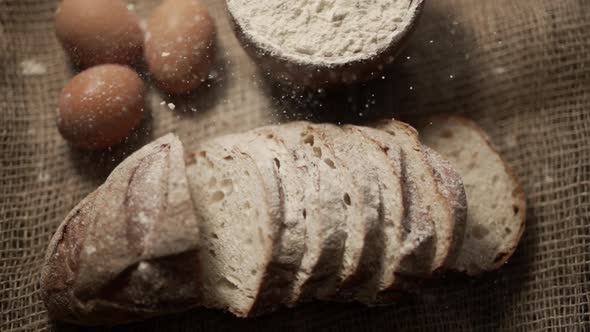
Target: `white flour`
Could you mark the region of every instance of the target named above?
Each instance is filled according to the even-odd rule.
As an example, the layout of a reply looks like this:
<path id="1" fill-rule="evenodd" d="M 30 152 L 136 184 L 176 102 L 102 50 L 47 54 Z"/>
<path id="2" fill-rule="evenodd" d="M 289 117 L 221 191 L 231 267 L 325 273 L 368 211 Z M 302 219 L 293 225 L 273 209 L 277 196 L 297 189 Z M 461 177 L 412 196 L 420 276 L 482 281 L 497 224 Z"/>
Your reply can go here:
<path id="1" fill-rule="evenodd" d="M 325 64 L 346 62 L 368 58 L 386 48 L 397 33 L 402 31 L 411 19 L 417 1 L 405 0 L 227 0 L 228 8 L 245 33 L 258 44 L 267 50 L 299 62 Z"/>

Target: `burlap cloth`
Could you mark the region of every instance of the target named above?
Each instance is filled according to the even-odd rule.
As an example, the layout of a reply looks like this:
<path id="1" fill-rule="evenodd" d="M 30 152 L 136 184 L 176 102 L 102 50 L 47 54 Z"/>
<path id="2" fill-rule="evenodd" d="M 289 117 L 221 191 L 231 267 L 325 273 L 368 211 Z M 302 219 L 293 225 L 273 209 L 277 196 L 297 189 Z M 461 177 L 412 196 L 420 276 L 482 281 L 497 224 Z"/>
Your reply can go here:
<path id="1" fill-rule="evenodd" d="M 339 121 L 355 121 L 376 116 L 404 115 L 409 117 L 428 112 L 463 112 L 483 125 L 521 178 L 528 194 L 528 226 L 515 256 L 499 271 L 479 278 L 449 277 L 420 296 L 408 296 L 394 306 L 370 309 L 355 305 L 312 304 L 252 320 L 240 320 L 219 312 L 199 310 L 119 328 L 131 331 L 190 331 L 203 329 L 220 330 L 312 330 L 489 331 L 590 330 L 590 147 L 590 0 L 431 0 L 407 50 L 392 69 L 376 82 L 336 92 L 300 92 L 267 84 L 238 45 L 228 25 L 221 0 L 207 0 L 219 27 L 219 61 L 208 83 L 193 96 L 179 99 L 165 98 L 152 89 L 146 102 L 153 114 L 130 144 L 107 153 L 89 154 L 72 151 L 55 129 L 55 112 L 59 91 L 72 72 L 54 35 L 52 21 L 56 0 L 0 0 L 0 331 L 15 331 L 76 328 L 50 324 L 39 295 L 39 269 L 48 241 L 64 216 L 82 197 L 98 185 L 121 158 L 143 142 L 172 131 L 180 135 L 189 150 L 201 138 L 296 118 Z M 134 10 L 144 17 L 157 1 L 137 1 Z M 174 111 L 159 103 L 163 100 L 176 104 Z"/>

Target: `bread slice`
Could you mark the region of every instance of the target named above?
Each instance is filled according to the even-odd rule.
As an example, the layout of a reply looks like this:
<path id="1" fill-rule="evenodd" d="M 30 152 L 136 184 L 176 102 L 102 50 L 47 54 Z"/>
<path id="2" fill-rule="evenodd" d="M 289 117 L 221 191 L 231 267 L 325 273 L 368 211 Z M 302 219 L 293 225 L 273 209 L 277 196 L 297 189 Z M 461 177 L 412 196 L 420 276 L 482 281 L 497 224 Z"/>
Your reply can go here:
<path id="1" fill-rule="evenodd" d="M 200 256 L 203 269 L 203 305 L 207 307 L 227 310 L 240 317 L 246 317 L 252 315 L 259 300 L 265 296 L 263 287 L 274 275 L 271 271 L 281 226 L 277 221 L 281 212 L 277 198 L 278 188 L 269 193 L 267 186 L 276 183 L 275 174 L 262 174 L 252 156 L 242 152 L 232 144 L 233 137 L 227 136 L 202 144 L 190 157 L 187 166 L 187 174 L 191 189 L 194 206 L 197 213 L 203 220 L 201 224 L 201 240 L 204 246 Z"/>
<path id="2" fill-rule="evenodd" d="M 433 173 L 439 190 L 451 208 L 451 212 L 455 221 L 453 240 L 451 244 L 450 251 L 445 267 L 453 265 L 456 261 L 460 252 L 464 236 L 467 217 L 467 213 L 468 207 L 466 194 L 462 179 L 453 166 L 437 152 L 426 146 L 424 146 L 426 156 L 433 168 Z"/>
<path id="3" fill-rule="evenodd" d="M 526 205 L 524 192 L 512 171 L 492 145 L 488 137 L 477 124 L 465 118 L 456 116 L 440 116 L 431 118 L 420 126 L 422 141 L 445 157 L 458 171 L 463 179 L 469 205 L 464 239 L 456 261 L 448 267 L 473 275 L 496 269 L 505 263 L 513 253 L 522 235 L 525 223 Z"/>
<path id="4" fill-rule="evenodd" d="M 337 272 L 341 263 L 346 238 L 345 225 L 346 204 L 343 199 L 345 189 L 339 179 L 343 165 L 339 164 L 325 144 L 320 138 L 313 126 L 305 122 L 295 122 L 277 128 L 277 133 L 296 159 L 296 163 L 304 172 L 301 178 L 305 182 L 305 208 L 303 216 L 306 228 L 305 244 L 306 250 L 302 259 L 300 268 L 296 275 L 291 291 L 290 300 L 286 301 L 288 305 L 294 305 L 299 302 L 307 300 L 315 296 L 318 288 L 331 276 Z"/>
<path id="5" fill-rule="evenodd" d="M 252 310 L 252 314 L 268 311 L 286 300 L 289 295 L 289 291 L 295 278 L 295 274 L 300 266 L 305 247 L 305 226 L 302 221 L 304 189 L 298 176 L 294 159 L 287 149 L 284 143 L 273 133 L 276 127 L 270 126 L 256 129 L 239 135 L 229 136 L 223 140 L 225 144 L 232 144 L 242 152 L 251 156 L 262 174 L 267 175 L 264 179 L 266 190 L 273 201 L 278 201 L 276 213 L 271 214 L 279 218 L 273 221 L 280 225 L 281 231 L 276 241 L 272 259 L 268 272 L 270 278 L 266 278 L 261 286 L 260 294 Z"/>
<path id="6" fill-rule="evenodd" d="M 450 244 L 439 240 L 443 236 L 438 236 L 438 231 L 443 223 L 448 227 L 451 217 L 446 208 L 444 199 L 437 189 L 433 175 L 432 167 L 426 159 L 416 131 L 410 126 L 400 122 L 391 120 L 380 122 L 376 127 L 390 134 L 390 144 L 398 145 L 401 149 L 402 179 L 403 196 L 405 209 L 405 215 L 403 219 L 403 244 L 400 250 L 403 257 L 397 273 L 406 276 L 427 276 L 437 269 L 448 253 L 448 248 Z M 440 250 L 439 257 L 435 255 Z"/>
<path id="7" fill-rule="evenodd" d="M 405 213 L 402 184 L 401 148 L 392 141 L 391 136 L 383 131 L 372 128 L 365 127 L 347 126 L 348 131 L 357 132 L 362 136 L 358 139 L 365 145 L 364 153 L 367 159 L 372 161 L 372 166 L 377 172 L 382 195 L 381 213 L 382 217 L 380 226 L 381 240 L 374 254 L 378 260 L 376 264 L 377 270 L 373 272 L 372 276 L 361 285 L 357 292 L 357 299 L 366 303 L 372 303 L 376 298 L 378 292 L 393 289 L 399 279 L 396 273 L 400 269 L 403 227 L 403 220 Z"/>
<path id="8" fill-rule="evenodd" d="M 342 164 L 340 181 L 345 188 L 345 192 L 342 198 L 345 204 L 347 214 L 346 223 L 346 230 L 347 236 L 342 261 L 338 271 L 330 278 L 330 282 L 318 291 L 318 298 L 326 300 L 336 300 L 341 301 L 353 299 L 356 291 L 356 287 L 373 274 L 374 264 L 378 258 L 381 239 L 379 211 L 380 202 L 378 176 L 373 167 L 374 161 L 367 158 L 360 160 L 358 158 L 359 154 L 364 152 L 364 144 L 358 139 L 360 135 L 353 135 L 337 126 L 329 124 L 314 125 L 322 141 L 326 143 L 338 164 Z"/>

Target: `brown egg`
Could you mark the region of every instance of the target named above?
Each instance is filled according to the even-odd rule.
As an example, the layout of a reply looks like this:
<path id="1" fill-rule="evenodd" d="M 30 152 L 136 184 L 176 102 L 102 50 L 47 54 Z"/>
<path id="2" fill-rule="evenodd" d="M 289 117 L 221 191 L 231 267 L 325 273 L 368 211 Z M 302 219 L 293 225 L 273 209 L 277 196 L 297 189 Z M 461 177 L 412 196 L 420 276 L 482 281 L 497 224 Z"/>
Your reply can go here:
<path id="1" fill-rule="evenodd" d="M 58 7 L 55 18 L 56 33 L 58 38 L 74 63 L 83 67 L 89 67 L 95 65 L 109 63 L 116 63 L 130 65 L 137 63 L 141 58 L 143 47 L 143 34 L 136 16 L 130 12 L 121 0 L 64 0 Z"/>
<path id="2" fill-rule="evenodd" d="M 197 0 L 167 0 L 154 10 L 148 21 L 145 39 L 145 59 L 155 81 L 162 90 L 171 94 L 184 94 L 192 91 L 205 81 L 213 61 L 215 53 L 215 39 L 216 33 L 214 23 L 205 6 Z"/>
<path id="3" fill-rule="evenodd" d="M 121 65 L 108 64 L 93 67 L 82 72 L 70 80 L 63 89 L 59 100 L 58 121 L 58 127 L 61 134 L 73 145 L 82 149 L 93 150 L 106 148 L 122 142 L 141 121 L 144 111 L 144 83 L 135 72 L 129 68 Z"/>

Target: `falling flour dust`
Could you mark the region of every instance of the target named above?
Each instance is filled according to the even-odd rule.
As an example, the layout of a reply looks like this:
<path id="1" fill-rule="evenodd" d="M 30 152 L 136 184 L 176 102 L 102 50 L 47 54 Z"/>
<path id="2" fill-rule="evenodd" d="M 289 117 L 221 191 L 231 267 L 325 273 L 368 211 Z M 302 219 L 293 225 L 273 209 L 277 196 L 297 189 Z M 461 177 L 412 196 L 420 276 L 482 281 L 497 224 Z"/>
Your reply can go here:
<path id="1" fill-rule="evenodd" d="M 283 55 L 305 63 L 341 63 L 367 58 L 386 48 L 396 33 L 402 31 L 411 19 L 412 14 L 409 8 L 413 7 L 411 0 L 268 0 L 261 1 L 241 0 L 228 0 L 228 7 L 235 19 L 247 35 L 261 46 L 275 52 L 279 49 Z"/>

